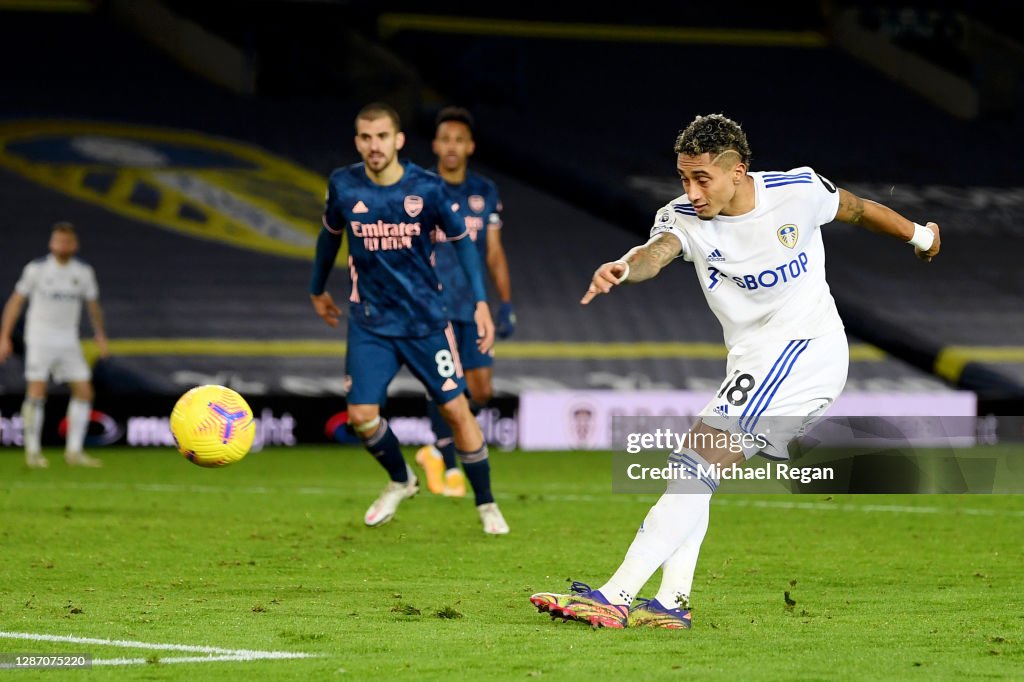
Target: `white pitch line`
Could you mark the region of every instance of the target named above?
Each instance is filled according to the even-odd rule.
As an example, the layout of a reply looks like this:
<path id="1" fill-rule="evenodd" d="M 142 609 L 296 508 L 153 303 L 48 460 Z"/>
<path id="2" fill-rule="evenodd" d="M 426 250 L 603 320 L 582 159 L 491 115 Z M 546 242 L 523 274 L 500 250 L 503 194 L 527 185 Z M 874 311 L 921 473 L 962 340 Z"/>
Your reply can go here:
<path id="1" fill-rule="evenodd" d="M 751 500 L 745 499 L 734 494 L 718 494 L 713 501 L 715 505 L 777 509 L 798 509 L 871 513 L 940 514 L 960 514 L 978 516 L 1024 517 L 1024 510 L 1005 510 L 978 508 L 962 508 L 925 506 L 785 501 Z M 237 487 L 202 485 L 159 484 L 143 483 L 126 484 L 93 482 L 39 482 L 15 481 L 9 487 L 29 489 L 134 490 L 142 492 L 223 494 L 235 493 L 246 494 L 275 494 L 290 493 L 304 495 L 344 495 L 349 493 L 345 489 L 320 487 L 277 488 L 262 486 L 241 486 Z M 540 492 L 538 502 L 606 502 L 650 503 L 646 496 L 627 494 L 594 495 L 588 494 L 555 494 Z"/>
<path id="2" fill-rule="evenodd" d="M 961 513 L 966 515 L 1024 517 L 1024 510 L 1007 510 L 972 508 L 949 508 L 929 506 L 894 505 L 839 503 L 761 500 L 744 499 L 736 495 L 723 493 L 714 497 L 712 504 L 718 506 L 749 507 L 775 509 L 793 509 L 871 513 L 945 514 L 954 514 Z M 587 495 L 551 495 L 545 494 L 540 501 L 577 502 L 606 502 L 610 499 L 620 501 L 649 502 L 645 498 L 635 495 L 617 494 L 610 498 Z"/>
<path id="3" fill-rule="evenodd" d="M 220 655 L 175 657 L 169 658 L 159 657 L 154 663 L 161 664 L 191 663 L 253 661 L 257 660 L 309 658 L 311 656 L 290 654 L 285 656 L 264 656 Z M 95 666 L 105 665 L 110 666 L 141 665 L 152 665 L 154 661 L 144 658 L 117 658 L 113 659 L 92 659 L 91 664 Z"/>
<path id="4" fill-rule="evenodd" d="M 1005 510 L 970 508 L 949 508 L 928 506 L 891 505 L 869 504 L 862 505 L 847 503 L 808 502 L 790 502 L 736 499 L 728 496 L 719 496 L 714 499 L 713 504 L 729 506 L 781 509 L 801 509 L 835 511 L 847 511 L 871 513 L 949 514 L 961 513 L 967 515 L 1024 517 L 1024 510 Z"/>
<path id="5" fill-rule="evenodd" d="M 145 642 L 129 640 L 119 640 L 43 634 L 0 631 L 0 639 L 9 639 L 109 646 L 122 648 L 211 654 L 211 655 L 232 657 L 232 660 L 292 659 L 317 657 L 313 654 L 273 651 L 263 651 L 240 649 L 230 649 L 209 646 Z M 202 660 L 219 660 L 210 656 L 205 657 L 193 657 Z M 137 659 L 100 659 L 112 661 Z M 174 659 L 178 662 L 184 662 L 184 659 Z M 146 659 L 138 659 L 144 663 Z M 114 665 L 119 663 L 103 663 Z"/>
<path id="6" fill-rule="evenodd" d="M 10 484 L 12 488 L 35 489 L 59 489 L 109 491 L 129 491 L 167 493 L 179 494 L 188 493 L 220 494 L 229 493 L 254 494 L 277 494 L 285 492 L 297 492 L 293 489 L 285 489 L 262 486 L 246 486 L 230 487 L 226 486 L 138 483 L 131 484 L 96 482 L 42 482 L 16 481 Z M 342 488 L 323 488 L 309 487 L 296 490 L 301 494 L 346 494 Z"/>

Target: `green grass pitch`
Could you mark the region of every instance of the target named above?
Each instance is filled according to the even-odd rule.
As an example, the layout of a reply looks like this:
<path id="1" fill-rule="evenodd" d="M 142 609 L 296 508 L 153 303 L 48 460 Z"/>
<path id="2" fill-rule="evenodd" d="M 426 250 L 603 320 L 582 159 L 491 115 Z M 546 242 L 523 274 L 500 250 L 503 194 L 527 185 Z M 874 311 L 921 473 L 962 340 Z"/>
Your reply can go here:
<path id="1" fill-rule="evenodd" d="M 558 679 L 1019 679 L 1024 669 L 1024 496 L 716 496 L 693 591 L 695 627 L 690 631 L 600 630 L 539 615 L 526 599 L 535 591 L 563 591 L 569 578 L 600 584 L 616 567 L 654 496 L 612 494 L 609 453 L 493 453 L 495 491 L 513 531 L 508 537 L 484 537 L 471 501 L 421 495 L 403 504 L 394 522 L 377 529 L 364 528 L 361 515 L 383 485 L 385 476 L 367 454 L 352 448 L 269 449 L 225 470 L 200 470 L 171 451 L 105 450 L 103 470 L 69 470 L 54 451 L 49 471 L 27 471 L 20 450 L 0 450 L 0 631 L 313 654 L 310 659 L 167 663 L 181 652 L 0 638 L 0 653 L 90 653 L 95 658 L 144 658 L 149 663 L 84 671 L 3 671 L 11 679 L 167 680 L 246 679 L 296 680 L 425 678 Z M 653 597 L 656 581 L 640 594 Z"/>

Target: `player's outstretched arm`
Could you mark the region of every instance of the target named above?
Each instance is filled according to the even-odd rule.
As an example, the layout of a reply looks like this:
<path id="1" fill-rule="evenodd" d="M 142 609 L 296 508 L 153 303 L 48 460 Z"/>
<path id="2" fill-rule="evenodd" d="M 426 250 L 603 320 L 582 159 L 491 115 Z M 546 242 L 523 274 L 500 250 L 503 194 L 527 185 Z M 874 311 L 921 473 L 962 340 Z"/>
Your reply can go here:
<path id="1" fill-rule="evenodd" d="M 844 189 L 839 189 L 839 208 L 836 215 L 837 220 L 863 226 L 872 231 L 893 236 L 914 245 L 917 257 L 929 263 L 940 251 L 940 236 L 939 227 L 936 223 L 930 222 L 923 226 L 916 224 L 885 205 L 859 197 Z"/>
<path id="2" fill-rule="evenodd" d="M 634 283 L 654 278 L 664 267 L 681 254 L 682 248 L 678 238 L 668 233 L 661 233 L 645 244 L 633 248 L 619 260 L 602 264 L 595 272 L 589 287 L 580 302 L 585 306 L 599 294 L 609 294 L 614 286 L 627 282 Z"/>
<path id="3" fill-rule="evenodd" d="M 26 301 L 26 297 L 22 294 L 16 291 L 11 294 L 5 305 L 0 320 L 0 363 L 3 363 L 12 354 L 13 350 L 12 334 L 17 320 L 20 315 Z"/>

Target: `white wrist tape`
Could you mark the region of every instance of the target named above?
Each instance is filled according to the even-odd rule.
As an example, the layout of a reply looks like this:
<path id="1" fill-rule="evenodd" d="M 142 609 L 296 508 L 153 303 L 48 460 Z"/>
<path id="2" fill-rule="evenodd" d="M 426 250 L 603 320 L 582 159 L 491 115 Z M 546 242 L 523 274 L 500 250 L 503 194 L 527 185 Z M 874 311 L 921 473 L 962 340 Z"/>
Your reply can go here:
<path id="1" fill-rule="evenodd" d="M 912 238 L 907 243 L 911 244 L 922 251 L 927 251 L 933 246 L 935 235 L 931 230 L 924 226 L 914 223 L 915 230 Z"/>
<path id="2" fill-rule="evenodd" d="M 622 275 L 617 279 L 617 283 L 620 284 L 626 281 L 630 273 L 630 267 L 628 263 L 624 260 L 618 260 L 614 262 L 624 266 L 624 271 Z"/>

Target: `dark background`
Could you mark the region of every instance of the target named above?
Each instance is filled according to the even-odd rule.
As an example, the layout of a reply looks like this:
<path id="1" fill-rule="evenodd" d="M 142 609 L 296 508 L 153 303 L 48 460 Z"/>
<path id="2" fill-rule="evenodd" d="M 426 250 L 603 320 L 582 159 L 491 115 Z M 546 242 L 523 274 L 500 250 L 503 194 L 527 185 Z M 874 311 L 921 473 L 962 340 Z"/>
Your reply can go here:
<path id="1" fill-rule="evenodd" d="M 348 135 L 354 113 L 369 100 L 381 99 L 399 107 L 411 139 L 404 156 L 429 166 L 433 114 L 446 103 L 468 106 L 478 118 L 476 169 L 497 179 L 507 208 L 505 234 L 520 325 L 514 342 L 721 342 L 721 333 L 685 265 L 667 270 L 656 284 L 638 287 L 582 311 L 576 302 L 594 267 L 645 238 L 654 211 L 675 195 L 672 144 L 678 130 L 699 113 L 722 112 L 742 123 L 752 143 L 754 171 L 810 165 L 839 185 L 889 204 L 917 222 L 936 221 L 943 227 L 943 254 L 927 268 L 914 261 L 908 248 L 838 223 L 825 228 L 830 283 L 853 341 L 876 344 L 890 355 L 884 363 L 853 362 L 850 381 L 857 386 L 890 380 L 899 386 L 966 387 L 1005 410 L 1024 394 L 1024 363 L 972 352 L 962 371 L 936 373 L 937 359 L 948 349 L 1024 346 L 1024 284 L 1018 262 L 1024 252 L 1020 114 L 1024 93 L 1020 28 L 1008 20 L 1011 3 L 731 3 L 713 8 L 630 2 L 629 12 L 570 2 L 551 7 L 506 3 L 446 3 L 425 10 L 420 3 L 257 0 L 216 2 L 112 0 L 82 4 L 78 13 L 0 11 L 0 59 L 5 65 L 0 118 L 99 120 L 189 129 L 257 145 L 321 174 L 357 160 Z M 11 288 L 23 263 L 42 253 L 49 224 L 69 216 L 84 229 L 83 255 L 98 268 L 113 337 L 338 338 L 305 308 L 306 263 L 184 238 L 40 187 L 7 170 L 0 170 L 2 203 L 0 285 Z M 600 386 L 602 371 L 644 386 L 698 388 L 721 379 L 721 360 L 639 358 L 618 361 L 509 359 L 498 363 L 499 393 L 512 394 L 547 377 L 573 389 Z M 237 358 L 225 370 L 223 358 L 115 357 L 96 376 L 103 390 L 178 393 L 175 370 L 228 371 L 247 376 L 341 373 L 339 361 Z M 20 394 L 19 367 L 12 363 L 0 368 L 2 392 Z M 591 28 L 642 29 L 648 38 L 610 39 Z M 233 305 L 196 297 L 197 284 L 212 282 Z M 210 40 L 230 51 L 245 67 L 228 70 L 226 59 L 210 57 Z M 877 54 L 858 54 L 847 35 L 852 25 Z M 951 77 L 970 96 L 973 107 L 939 87 Z M 335 274 L 336 299 L 348 288 L 343 276 Z M 174 33 L 183 21 L 201 33 Z M 226 87 L 221 70 L 236 76 Z"/>

